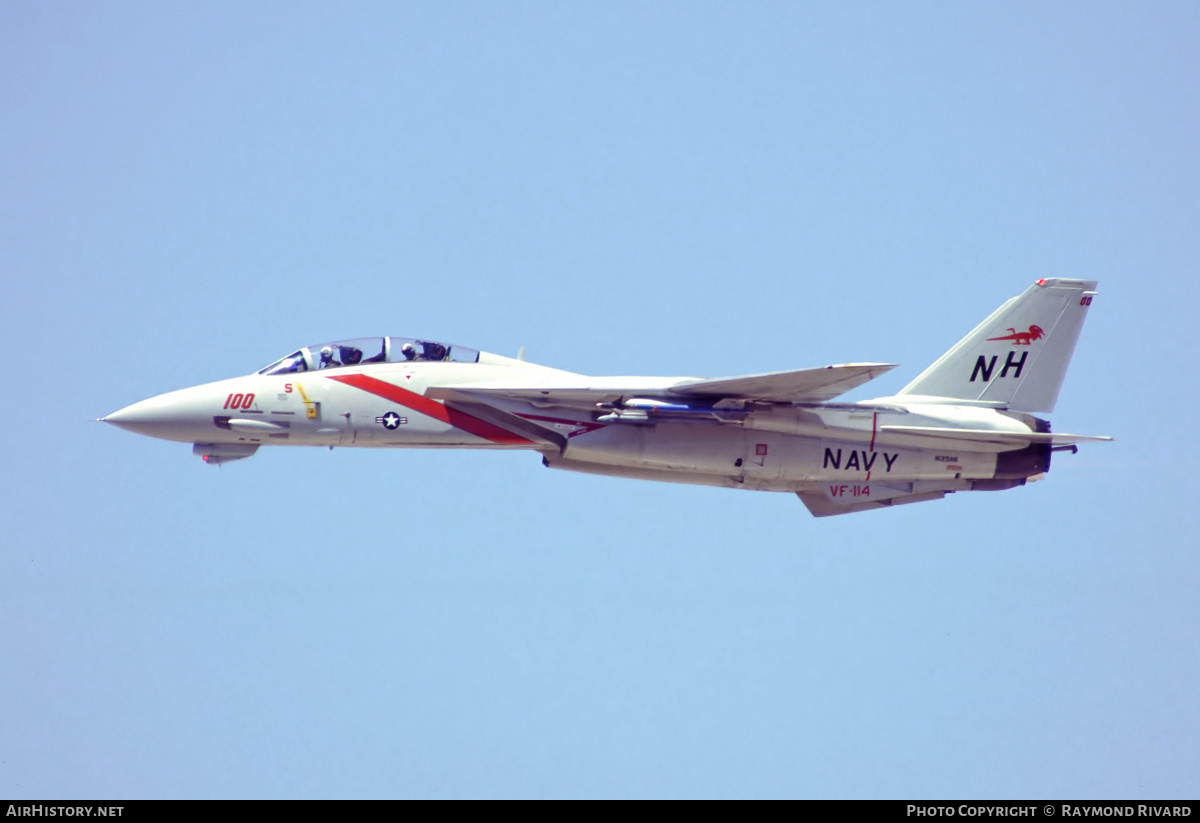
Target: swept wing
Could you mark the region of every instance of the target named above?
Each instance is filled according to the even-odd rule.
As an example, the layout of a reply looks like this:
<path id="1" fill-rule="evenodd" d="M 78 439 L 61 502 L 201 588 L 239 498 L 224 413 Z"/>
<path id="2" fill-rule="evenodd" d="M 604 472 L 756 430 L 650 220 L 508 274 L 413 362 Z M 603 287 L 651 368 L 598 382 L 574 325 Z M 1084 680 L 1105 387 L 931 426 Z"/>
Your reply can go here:
<path id="1" fill-rule="evenodd" d="M 794 403 L 823 402 L 834 398 L 895 368 L 896 364 L 861 363 L 825 366 L 818 368 L 706 380 L 682 381 L 670 387 L 670 394 L 699 397 L 736 398 L 763 402 Z"/>
<path id="2" fill-rule="evenodd" d="M 561 382 L 540 386 L 483 383 L 451 388 L 431 388 L 425 393 L 428 397 L 441 400 L 470 396 L 476 402 L 487 402 L 487 398 L 520 400 L 547 407 L 553 406 L 594 409 L 597 405 L 634 397 L 729 399 L 773 403 L 815 403 L 832 399 L 894 368 L 895 364 L 861 363 L 715 379 L 686 378 L 665 382 L 634 378 L 587 378 L 587 382 L 573 385 Z"/>

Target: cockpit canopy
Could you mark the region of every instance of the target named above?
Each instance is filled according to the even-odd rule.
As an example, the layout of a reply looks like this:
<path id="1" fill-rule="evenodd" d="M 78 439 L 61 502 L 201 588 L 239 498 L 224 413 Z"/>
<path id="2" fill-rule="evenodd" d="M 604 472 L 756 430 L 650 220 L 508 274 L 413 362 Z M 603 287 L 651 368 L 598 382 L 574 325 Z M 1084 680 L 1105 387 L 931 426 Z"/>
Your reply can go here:
<path id="1" fill-rule="evenodd" d="M 438 342 L 401 337 L 370 337 L 324 343 L 305 347 L 275 362 L 258 372 L 263 375 L 286 374 L 373 363 L 419 361 L 477 362 L 480 354 L 477 350 Z"/>

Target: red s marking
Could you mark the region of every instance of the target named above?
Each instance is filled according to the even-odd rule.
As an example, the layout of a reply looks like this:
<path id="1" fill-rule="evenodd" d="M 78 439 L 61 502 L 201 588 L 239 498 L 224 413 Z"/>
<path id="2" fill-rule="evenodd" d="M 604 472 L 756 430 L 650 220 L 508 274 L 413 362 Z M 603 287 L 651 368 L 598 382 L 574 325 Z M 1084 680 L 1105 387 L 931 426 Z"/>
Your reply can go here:
<path id="1" fill-rule="evenodd" d="M 497 444 L 514 445 L 535 445 L 533 441 L 526 439 L 495 425 L 410 391 L 370 376 L 359 374 L 329 375 L 330 379 L 386 399 Z"/>

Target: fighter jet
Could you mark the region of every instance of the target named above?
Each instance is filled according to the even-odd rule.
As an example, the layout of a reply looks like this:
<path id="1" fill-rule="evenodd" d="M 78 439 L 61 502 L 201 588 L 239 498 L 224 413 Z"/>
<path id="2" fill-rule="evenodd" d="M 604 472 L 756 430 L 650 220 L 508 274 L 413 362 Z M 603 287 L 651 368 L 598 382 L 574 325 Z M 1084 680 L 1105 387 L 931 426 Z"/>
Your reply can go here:
<path id="1" fill-rule="evenodd" d="M 854 363 L 714 379 L 690 377 L 589 377 L 512 358 L 431 340 L 387 336 L 338 341 L 300 348 L 253 374 L 167 393 L 123 408 L 101 420 L 142 435 L 194 444 L 191 451 L 212 466 L 249 457 L 265 446 L 434 447 L 529 450 L 540 454 L 545 467 L 611 476 L 796 494 L 814 516 L 821 517 L 937 499 L 954 492 L 1010 489 L 1044 477 L 1055 451 L 1077 451 L 1077 443 L 1112 438 L 1054 433 L 1039 413 L 1052 412 L 1087 311 L 1096 293 L 1096 280 L 1042 279 L 1003 305 L 894 396 L 858 402 L 834 402 L 837 397 L 896 367 L 885 363 Z"/>

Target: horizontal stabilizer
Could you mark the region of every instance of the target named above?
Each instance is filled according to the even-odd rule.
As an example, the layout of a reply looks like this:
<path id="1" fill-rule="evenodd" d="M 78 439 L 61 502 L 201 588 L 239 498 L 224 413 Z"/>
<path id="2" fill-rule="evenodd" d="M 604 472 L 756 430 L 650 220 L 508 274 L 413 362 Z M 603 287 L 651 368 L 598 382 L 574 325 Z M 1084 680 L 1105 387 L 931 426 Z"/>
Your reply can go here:
<path id="1" fill-rule="evenodd" d="M 901 434 L 911 436 L 927 437 L 940 442 L 955 441 L 966 443 L 981 443 L 1019 448 L 1032 443 L 1047 443 L 1055 446 L 1075 444 L 1085 442 L 1112 441 L 1112 436 L 1090 436 L 1071 434 L 999 431 L 975 429 L 939 428 L 928 427 L 884 425 L 879 430 L 881 434 Z"/>

